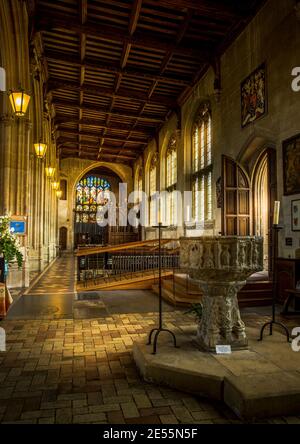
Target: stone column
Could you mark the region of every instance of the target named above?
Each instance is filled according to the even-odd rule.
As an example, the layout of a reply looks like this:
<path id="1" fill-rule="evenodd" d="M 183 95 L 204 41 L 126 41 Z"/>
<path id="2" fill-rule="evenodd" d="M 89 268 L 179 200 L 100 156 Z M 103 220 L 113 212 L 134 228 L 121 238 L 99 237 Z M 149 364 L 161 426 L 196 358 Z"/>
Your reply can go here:
<path id="1" fill-rule="evenodd" d="M 245 281 L 241 282 L 222 282 L 208 283 L 204 281 L 199 281 L 199 285 L 204 294 L 202 299 L 203 309 L 203 317 L 198 329 L 197 338 L 201 346 L 206 349 L 214 352 L 216 345 L 224 345 L 229 344 L 234 348 L 243 348 L 247 347 L 248 343 L 245 329 L 245 325 L 241 318 L 237 298 L 237 293 L 246 283 Z"/>

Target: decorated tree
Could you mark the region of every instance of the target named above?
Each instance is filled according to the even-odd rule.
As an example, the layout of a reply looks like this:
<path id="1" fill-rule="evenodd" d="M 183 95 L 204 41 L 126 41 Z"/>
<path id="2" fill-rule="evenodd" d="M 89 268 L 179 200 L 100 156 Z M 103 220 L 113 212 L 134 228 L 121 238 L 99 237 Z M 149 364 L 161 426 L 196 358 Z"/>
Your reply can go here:
<path id="1" fill-rule="evenodd" d="M 4 257 L 5 262 L 8 264 L 14 261 L 17 261 L 19 267 L 21 267 L 23 262 L 23 256 L 20 250 L 20 245 L 17 237 L 10 228 L 10 216 L 0 216 L 0 255 Z"/>

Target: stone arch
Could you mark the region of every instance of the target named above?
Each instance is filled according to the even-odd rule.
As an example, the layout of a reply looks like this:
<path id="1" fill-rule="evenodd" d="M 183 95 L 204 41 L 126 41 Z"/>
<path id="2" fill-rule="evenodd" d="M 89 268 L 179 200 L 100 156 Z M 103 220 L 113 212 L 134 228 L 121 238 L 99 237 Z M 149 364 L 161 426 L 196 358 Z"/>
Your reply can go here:
<path id="1" fill-rule="evenodd" d="M 159 159 L 160 163 L 160 183 L 161 187 L 160 187 L 162 190 L 166 188 L 166 158 L 167 152 L 170 146 L 171 141 L 176 138 L 176 149 L 178 150 L 179 141 L 180 139 L 179 135 L 180 131 L 179 130 L 175 130 L 173 131 L 168 131 L 165 138 L 164 137 L 164 142 L 160 151 L 160 155 Z"/>
<path id="2" fill-rule="evenodd" d="M 149 196 L 149 174 L 151 163 L 153 159 L 154 156 L 156 156 L 157 166 L 158 166 L 159 159 L 158 156 L 158 152 L 154 149 L 153 149 L 149 151 L 145 164 L 145 183 L 144 188 L 145 186 L 145 191 Z M 158 180 L 158 169 L 157 167 L 156 174 L 156 180 Z"/>
<path id="3" fill-rule="evenodd" d="M 190 175 L 192 171 L 192 140 L 193 128 L 198 115 L 202 107 L 206 104 L 209 108 L 211 115 L 213 111 L 211 102 L 208 96 L 203 96 L 196 100 L 193 104 L 188 111 L 185 120 L 184 125 L 182 129 L 182 134 L 184 141 L 184 163 L 183 161 L 184 168 L 184 172 L 186 176 L 186 187 L 190 187 Z M 213 120 L 212 123 L 213 126 Z"/>
<path id="4" fill-rule="evenodd" d="M 121 181 L 128 184 L 127 179 L 129 178 L 128 177 L 124 171 L 123 172 L 121 167 L 120 169 L 118 164 L 112 164 L 104 162 L 96 162 L 86 167 L 82 170 L 77 175 L 74 179 L 72 186 L 73 192 L 73 198 L 75 191 L 76 185 L 82 177 L 88 173 L 89 172 L 95 169 L 95 168 L 104 167 L 109 169 L 121 179 Z M 130 183 L 130 188 L 132 188 L 132 183 Z M 129 185 L 128 187 L 128 192 L 129 190 Z"/>
<path id="5" fill-rule="evenodd" d="M 240 164 L 244 166 L 249 175 L 251 175 L 259 159 L 267 149 L 272 149 L 276 150 L 276 141 L 271 137 L 262 133 L 252 134 L 247 140 L 241 149 L 236 159 Z"/>

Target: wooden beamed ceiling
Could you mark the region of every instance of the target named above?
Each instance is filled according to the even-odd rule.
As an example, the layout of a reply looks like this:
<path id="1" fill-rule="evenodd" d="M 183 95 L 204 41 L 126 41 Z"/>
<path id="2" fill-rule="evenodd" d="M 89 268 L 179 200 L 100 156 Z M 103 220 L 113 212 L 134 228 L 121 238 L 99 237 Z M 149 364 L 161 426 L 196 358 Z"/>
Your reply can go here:
<path id="1" fill-rule="evenodd" d="M 38 36 L 43 51 L 42 58 L 48 77 L 45 87 L 45 95 L 51 102 L 55 111 L 53 131 L 55 135 L 60 157 L 77 157 L 130 164 L 137 158 L 173 112 L 177 110 L 191 93 L 193 87 L 210 65 L 216 67 L 222 53 L 244 28 L 265 0 L 49 0 L 26 0 L 30 17 L 32 45 Z"/>

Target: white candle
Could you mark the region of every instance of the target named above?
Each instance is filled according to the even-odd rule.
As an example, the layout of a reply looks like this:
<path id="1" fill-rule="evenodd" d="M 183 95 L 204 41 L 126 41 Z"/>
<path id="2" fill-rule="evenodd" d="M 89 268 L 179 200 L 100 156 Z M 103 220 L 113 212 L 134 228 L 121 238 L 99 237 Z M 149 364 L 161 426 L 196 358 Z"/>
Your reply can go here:
<path id="1" fill-rule="evenodd" d="M 191 217 L 191 209 L 189 205 L 187 205 L 187 222 L 190 222 L 191 218 L 190 215 Z"/>
<path id="2" fill-rule="evenodd" d="M 277 225 L 279 224 L 280 210 L 280 201 L 275 201 L 274 210 L 273 225 Z"/>
<path id="3" fill-rule="evenodd" d="M 158 224 L 161 224 L 162 222 L 161 214 L 162 208 L 161 198 L 159 196 L 158 201 Z"/>

